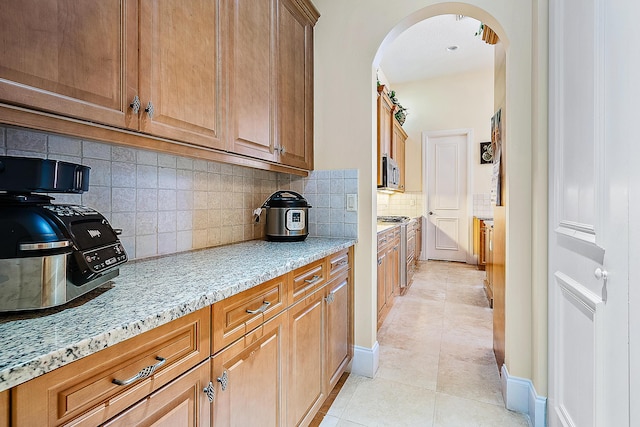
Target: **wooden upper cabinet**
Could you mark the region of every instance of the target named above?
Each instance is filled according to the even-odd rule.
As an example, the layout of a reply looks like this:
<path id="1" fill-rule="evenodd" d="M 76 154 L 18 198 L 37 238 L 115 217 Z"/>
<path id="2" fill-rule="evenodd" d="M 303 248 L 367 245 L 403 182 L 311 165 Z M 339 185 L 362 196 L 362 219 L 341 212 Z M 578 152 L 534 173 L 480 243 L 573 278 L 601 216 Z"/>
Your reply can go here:
<path id="1" fill-rule="evenodd" d="M 377 145 L 378 161 L 377 184 L 378 186 L 382 185 L 382 156 L 392 156 L 392 146 L 391 142 L 392 134 L 393 112 L 394 105 L 384 90 L 383 90 L 378 94 L 377 109 Z"/>
<path id="2" fill-rule="evenodd" d="M 233 0 L 224 5 L 224 10 L 227 40 L 227 57 L 229 92 L 229 151 L 302 169 L 313 169 L 313 27 L 319 16 L 318 11 L 308 2 L 295 0 Z"/>
<path id="3" fill-rule="evenodd" d="M 278 87 L 278 128 L 276 145 L 280 153 L 280 161 L 284 164 L 305 169 L 313 169 L 313 27 L 318 18 L 317 12 L 314 8 L 305 9 L 292 0 L 280 0 L 278 8 Z"/>
<path id="4" fill-rule="evenodd" d="M 137 93 L 138 51 L 138 11 L 137 0 L 76 1 L 72 0 L 24 0 L 3 2 L 0 22 L 0 100 L 16 105 L 124 128 L 138 129 L 138 116 L 132 113 L 129 105 Z"/>
<path id="5" fill-rule="evenodd" d="M 393 117 L 393 124 L 391 140 L 391 157 L 397 162 L 400 174 L 400 177 L 398 191 L 403 192 L 405 191 L 405 150 L 406 140 L 408 136 L 397 120 Z"/>
<path id="6" fill-rule="evenodd" d="M 274 55 L 275 35 L 275 28 L 273 24 L 275 17 L 276 0 L 231 0 L 222 2 L 223 9 L 226 40 L 229 93 L 229 151 L 274 162 L 278 158 L 274 148 L 274 127 L 275 123 L 273 113 L 275 106 L 275 59 Z"/>
<path id="7" fill-rule="evenodd" d="M 221 86 L 221 52 L 219 46 L 219 30 L 218 1 L 198 0 L 148 0 L 140 2 L 140 61 L 139 72 L 140 86 L 139 95 L 141 103 L 140 116 L 140 131 L 154 135 L 214 148 L 223 148 L 222 130 L 222 107 L 223 103 Z"/>

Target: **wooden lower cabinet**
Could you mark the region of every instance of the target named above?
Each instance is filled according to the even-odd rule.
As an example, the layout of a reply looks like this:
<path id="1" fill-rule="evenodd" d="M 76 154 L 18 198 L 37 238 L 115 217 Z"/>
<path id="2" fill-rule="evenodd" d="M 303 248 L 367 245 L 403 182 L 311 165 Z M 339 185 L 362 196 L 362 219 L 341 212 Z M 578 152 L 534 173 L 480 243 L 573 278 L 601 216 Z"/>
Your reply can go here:
<path id="1" fill-rule="evenodd" d="M 262 336 L 254 340 L 255 334 L 251 334 L 235 342 L 212 358 L 212 376 L 215 391 L 213 415 L 213 425 L 217 427 L 224 426 L 283 426 L 285 402 L 284 382 L 288 351 L 287 342 L 287 313 L 285 312 L 268 321 L 262 327 Z"/>
<path id="2" fill-rule="evenodd" d="M 378 235 L 377 272 L 377 304 L 378 312 L 377 327 L 380 328 L 393 303 L 395 295 L 399 295 L 400 291 L 400 247 L 399 236 L 400 232 L 398 227 L 384 231 Z"/>
<path id="3" fill-rule="evenodd" d="M 170 427 L 184 427 L 209 426 L 211 422 L 211 409 L 212 405 L 207 396 L 203 391 L 210 381 L 210 364 L 207 360 L 164 387 L 122 413 L 104 425 L 106 427 L 113 427 L 120 426 L 124 427 L 139 426 Z"/>
<path id="4" fill-rule="evenodd" d="M 326 336 L 325 340 L 326 344 L 326 378 L 328 382 L 328 389 L 325 391 L 328 393 L 334 388 L 352 357 L 353 348 L 350 344 L 352 341 L 352 322 L 350 318 L 351 314 L 350 306 L 352 299 L 352 285 L 350 287 L 351 277 L 348 273 L 330 282 L 327 287 L 326 306 Z"/>
<path id="5" fill-rule="evenodd" d="M 353 357 L 353 251 L 351 247 L 190 314 L 69 364 L 0 393 L 0 427 L 17 426 L 195 426 L 308 426 Z M 296 281 L 308 284 L 295 303 L 289 301 Z M 243 331 L 231 341 L 227 341 L 232 335 L 224 333 L 224 328 Z M 139 373 L 149 371 L 154 364 L 158 366 L 150 376 L 134 379 Z M 117 385 L 114 379 L 133 381 L 130 385 Z"/>
<path id="6" fill-rule="evenodd" d="M 292 306 L 289 310 L 289 357 L 287 369 L 288 373 L 287 426 L 308 425 L 326 398 L 325 375 L 323 371 L 324 363 L 324 350 L 323 327 L 325 320 L 324 298 L 325 292 L 319 291 Z"/>
<path id="7" fill-rule="evenodd" d="M 64 366 L 17 386 L 11 390 L 12 425 L 19 426 L 61 425 L 94 426 L 104 423 L 138 402 L 144 400 L 161 388 L 203 361 L 208 360 L 210 353 L 210 308 L 207 307 Z M 129 385 L 117 385 L 114 380 L 128 381 L 141 372 L 148 371 L 153 365 L 157 366 L 152 375 L 131 381 Z"/>
<path id="8" fill-rule="evenodd" d="M 10 399 L 9 390 L 4 390 L 6 391 L 0 392 L 0 427 L 8 427 L 10 424 L 10 414 L 9 410 L 10 406 Z"/>

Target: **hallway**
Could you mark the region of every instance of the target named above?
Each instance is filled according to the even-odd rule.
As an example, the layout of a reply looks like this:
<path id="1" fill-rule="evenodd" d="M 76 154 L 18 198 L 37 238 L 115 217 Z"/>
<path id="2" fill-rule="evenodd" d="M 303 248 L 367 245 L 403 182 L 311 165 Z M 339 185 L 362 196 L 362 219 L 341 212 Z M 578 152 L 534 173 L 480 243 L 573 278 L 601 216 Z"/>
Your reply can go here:
<path id="1" fill-rule="evenodd" d="M 378 334 L 380 349 L 380 367 L 374 379 L 350 375 L 321 423 L 322 427 L 339 426 L 431 426 L 435 427 L 492 426 L 529 426 L 526 416 L 506 410 L 500 390 L 500 379 L 492 349 L 492 311 L 489 307 L 482 285 L 483 272 L 470 265 L 459 263 L 428 261 L 420 264 L 411 287 L 405 296 L 396 298 L 393 307 Z"/>

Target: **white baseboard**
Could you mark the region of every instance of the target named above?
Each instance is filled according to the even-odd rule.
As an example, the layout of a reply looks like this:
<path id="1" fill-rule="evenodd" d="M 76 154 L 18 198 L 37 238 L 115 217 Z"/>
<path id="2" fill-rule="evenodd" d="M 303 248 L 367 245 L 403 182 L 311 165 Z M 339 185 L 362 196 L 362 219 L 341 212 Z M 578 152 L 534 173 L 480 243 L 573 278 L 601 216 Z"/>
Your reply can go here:
<path id="1" fill-rule="evenodd" d="M 517 377 L 509 375 L 507 367 L 503 364 L 501 371 L 502 392 L 505 403 L 507 409 L 527 414 L 529 418 L 532 427 L 546 427 L 546 414 L 547 398 L 542 396 L 538 396 L 534 386 L 531 380 Z"/>
<path id="2" fill-rule="evenodd" d="M 377 340 L 374 344 L 373 348 L 369 348 L 357 346 L 354 346 L 354 355 L 351 367 L 351 373 L 371 378 L 374 377 L 379 365 L 379 346 Z"/>

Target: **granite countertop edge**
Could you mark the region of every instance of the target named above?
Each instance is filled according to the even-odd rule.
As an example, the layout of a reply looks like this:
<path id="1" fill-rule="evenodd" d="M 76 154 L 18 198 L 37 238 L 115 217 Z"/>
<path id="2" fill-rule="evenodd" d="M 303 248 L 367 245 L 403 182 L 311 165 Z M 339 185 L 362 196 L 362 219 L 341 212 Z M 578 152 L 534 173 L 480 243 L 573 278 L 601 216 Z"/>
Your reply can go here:
<path id="1" fill-rule="evenodd" d="M 61 307 L 34 312 L 0 315 L 0 392 L 30 380 L 79 359 L 138 335 L 303 266 L 354 245 L 356 239 L 320 238 L 309 237 L 303 242 L 281 242 L 251 241 L 130 262 L 120 267 L 120 275 L 102 287 Z"/>

